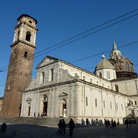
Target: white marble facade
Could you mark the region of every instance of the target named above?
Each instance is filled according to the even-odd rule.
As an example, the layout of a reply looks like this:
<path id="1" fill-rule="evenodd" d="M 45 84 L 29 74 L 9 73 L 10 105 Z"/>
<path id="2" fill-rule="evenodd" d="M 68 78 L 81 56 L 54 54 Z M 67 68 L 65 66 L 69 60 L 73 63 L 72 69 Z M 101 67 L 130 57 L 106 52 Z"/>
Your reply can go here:
<path id="1" fill-rule="evenodd" d="M 111 80 L 109 76 L 107 78 L 99 76 L 87 71 L 66 62 L 62 60 L 48 56 L 47 55 L 37 67 L 37 75 L 32 81 L 30 85 L 23 94 L 21 116 L 37 116 L 44 115 L 48 117 L 61 117 L 59 116 L 67 117 L 71 117 L 75 119 L 79 122 L 85 121 L 87 117 L 88 120 L 93 123 L 97 121 L 103 122 L 105 118 L 106 119 L 113 119 L 123 124 L 123 118 L 128 115 L 131 111 L 132 107 L 134 107 L 135 115 L 138 115 L 137 105 L 138 101 L 138 97 L 135 95 L 138 95 L 138 79 L 134 79 L 119 81 L 115 81 L 116 76 L 113 69 L 107 69 L 109 74 L 111 70 L 111 77 L 115 80 Z M 128 105 L 132 100 L 135 104 Z M 105 74 L 106 69 L 103 70 L 104 74 Z"/>

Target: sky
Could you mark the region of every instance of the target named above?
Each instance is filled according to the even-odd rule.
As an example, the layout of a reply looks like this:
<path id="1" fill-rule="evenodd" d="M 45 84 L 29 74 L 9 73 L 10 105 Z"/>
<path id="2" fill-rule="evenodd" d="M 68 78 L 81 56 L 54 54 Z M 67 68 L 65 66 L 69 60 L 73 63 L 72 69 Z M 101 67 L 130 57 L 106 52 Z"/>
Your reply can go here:
<path id="1" fill-rule="evenodd" d="M 43 59 L 47 55 L 64 60 L 65 61 L 81 68 L 89 71 L 93 73 L 95 67 L 101 60 L 102 53 L 104 54 L 107 60 L 109 58 L 110 54 L 109 50 L 112 50 L 113 41 L 115 41 L 120 50 L 122 55 L 130 59 L 134 64 L 135 72 L 138 72 L 138 58 L 137 54 L 138 48 L 138 15 L 136 16 L 134 15 L 138 14 L 138 0 L 38 0 L 25 0 L 21 1 L 17 0 L 0 0 L 0 17 L 1 21 L 0 26 L 0 70 L 3 70 L 0 73 L 0 97 L 4 96 L 4 92 L 7 74 L 9 61 L 11 50 L 10 46 L 13 42 L 14 28 L 17 24 L 17 18 L 22 14 L 27 14 L 34 18 L 38 21 L 37 28 L 38 28 L 36 40 L 36 47 L 35 54 L 41 51 L 44 51 L 38 54 L 39 56 L 34 58 L 33 71 L 32 79 L 36 76 L 36 67 Z M 125 14 L 130 12 L 133 11 L 133 12 L 123 17 L 108 23 L 109 24 L 103 24 Z M 58 45 L 59 43 L 64 41 L 70 39 L 70 40 Z M 48 50 L 47 49 L 48 47 L 54 47 Z M 133 42 L 137 43 L 131 44 Z M 78 36 L 78 34 L 82 34 Z"/>

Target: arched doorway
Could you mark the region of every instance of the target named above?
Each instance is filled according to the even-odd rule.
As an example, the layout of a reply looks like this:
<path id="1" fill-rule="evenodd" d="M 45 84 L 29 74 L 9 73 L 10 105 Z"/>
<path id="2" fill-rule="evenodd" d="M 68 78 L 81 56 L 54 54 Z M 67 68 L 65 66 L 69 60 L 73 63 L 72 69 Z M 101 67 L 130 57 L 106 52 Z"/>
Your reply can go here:
<path id="1" fill-rule="evenodd" d="M 67 103 L 65 99 L 63 99 L 61 100 L 60 111 L 60 115 L 64 117 L 68 116 L 67 115 L 67 104 L 65 103 Z"/>
<path id="2" fill-rule="evenodd" d="M 43 115 L 46 116 L 47 116 L 47 112 L 48 104 L 48 99 L 47 95 L 44 95 L 43 98 Z"/>
<path id="3" fill-rule="evenodd" d="M 30 102 L 28 105 L 27 112 L 27 116 L 30 116 L 31 106 Z"/>
<path id="4" fill-rule="evenodd" d="M 27 102 L 27 107 L 26 116 L 30 116 L 31 114 L 31 104 L 32 100 L 33 99 L 29 98 L 25 101 Z"/>

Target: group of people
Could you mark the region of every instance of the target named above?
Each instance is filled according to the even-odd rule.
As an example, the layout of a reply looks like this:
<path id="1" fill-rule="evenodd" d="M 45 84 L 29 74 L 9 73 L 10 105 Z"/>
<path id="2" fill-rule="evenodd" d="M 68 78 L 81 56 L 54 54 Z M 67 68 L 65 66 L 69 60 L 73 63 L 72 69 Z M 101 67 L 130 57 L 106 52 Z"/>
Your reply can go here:
<path id="1" fill-rule="evenodd" d="M 39 111 L 37 116 L 36 115 L 36 113 L 34 111 L 34 117 L 40 117 L 46 116 L 47 115 L 46 112 L 40 114 Z"/>
<path id="2" fill-rule="evenodd" d="M 108 128 L 116 128 L 117 124 L 115 120 L 114 121 L 112 120 L 110 121 L 105 119 L 105 127 Z"/>
<path id="3" fill-rule="evenodd" d="M 66 124 L 65 125 L 65 120 L 64 119 L 60 119 L 58 125 L 58 129 L 57 134 L 65 134 Z M 69 135 L 72 136 L 73 134 L 73 130 L 75 127 L 75 125 L 73 119 L 71 118 L 69 122 Z"/>
<path id="4" fill-rule="evenodd" d="M 126 127 L 127 129 L 129 125 L 131 128 L 131 120 L 126 119 L 125 122 Z"/>

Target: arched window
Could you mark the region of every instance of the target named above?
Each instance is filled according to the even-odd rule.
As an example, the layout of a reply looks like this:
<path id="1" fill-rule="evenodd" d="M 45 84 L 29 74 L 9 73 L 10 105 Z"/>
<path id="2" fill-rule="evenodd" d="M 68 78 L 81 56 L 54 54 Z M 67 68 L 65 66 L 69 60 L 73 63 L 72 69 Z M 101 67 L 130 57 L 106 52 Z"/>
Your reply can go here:
<path id="1" fill-rule="evenodd" d="M 27 58 L 28 54 L 28 52 L 26 50 L 24 53 L 24 57 Z"/>
<path id="2" fill-rule="evenodd" d="M 44 101 L 47 101 L 48 99 L 47 95 L 44 95 L 43 98 Z"/>
<path id="3" fill-rule="evenodd" d="M 95 107 L 97 107 L 97 99 L 95 99 Z"/>
<path id="4" fill-rule="evenodd" d="M 119 88 L 117 84 L 115 84 L 115 91 L 118 92 L 119 92 Z"/>
<path id="5" fill-rule="evenodd" d="M 45 73 L 43 72 L 41 72 L 40 79 L 40 83 L 44 83 Z"/>
<path id="6" fill-rule="evenodd" d="M 99 76 L 102 77 L 102 73 L 100 71 Z"/>
<path id="7" fill-rule="evenodd" d="M 88 106 L 88 97 L 86 97 L 86 106 Z"/>
<path id="8" fill-rule="evenodd" d="M 110 80 L 110 72 L 108 71 L 106 75 L 108 80 L 109 78 Z"/>
<path id="9" fill-rule="evenodd" d="M 18 31 L 18 38 L 19 40 L 20 32 L 20 31 Z"/>
<path id="10" fill-rule="evenodd" d="M 30 42 L 31 34 L 29 31 L 26 33 L 26 40 Z"/>
<path id="11" fill-rule="evenodd" d="M 50 70 L 49 77 L 49 81 L 53 81 L 54 77 L 54 72 L 53 68 L 51 69 Z"/>
<path id="12" fill-rule="evenodd" d="M 129 63 L 127 62 L 125 62 L 125 67 L 126 71 L 129 71 Z"/>

